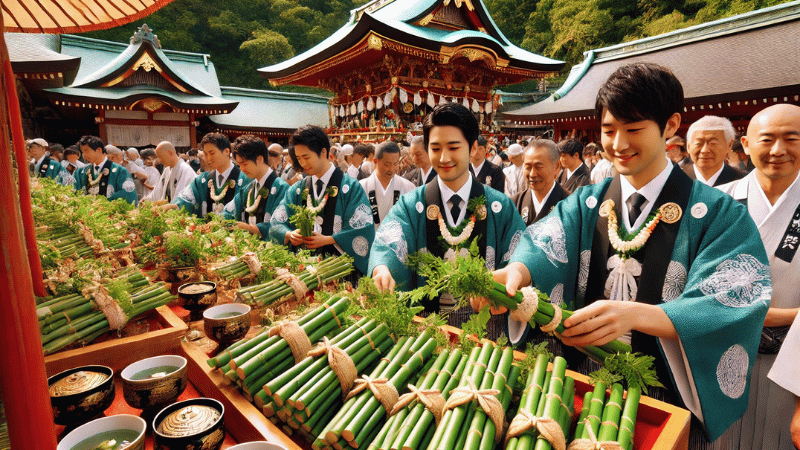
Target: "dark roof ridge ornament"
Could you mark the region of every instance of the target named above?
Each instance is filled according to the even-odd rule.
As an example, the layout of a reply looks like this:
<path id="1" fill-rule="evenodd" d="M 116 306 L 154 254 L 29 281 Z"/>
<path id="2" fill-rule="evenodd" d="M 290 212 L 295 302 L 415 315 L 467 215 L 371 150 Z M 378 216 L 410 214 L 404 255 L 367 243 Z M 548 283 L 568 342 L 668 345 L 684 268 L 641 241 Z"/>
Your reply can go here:
<path id="1" fill-rule="evenodd" d="M 161 49 L 161 45 L 158 38 L 149 27 L 147 24 L 143 24 L 133 35 L 130 40 L 130 44 L 136 44 L 140 43 L 144 41 L 148 41 L 152 43 L 153 47 L 157 49 Z"/>

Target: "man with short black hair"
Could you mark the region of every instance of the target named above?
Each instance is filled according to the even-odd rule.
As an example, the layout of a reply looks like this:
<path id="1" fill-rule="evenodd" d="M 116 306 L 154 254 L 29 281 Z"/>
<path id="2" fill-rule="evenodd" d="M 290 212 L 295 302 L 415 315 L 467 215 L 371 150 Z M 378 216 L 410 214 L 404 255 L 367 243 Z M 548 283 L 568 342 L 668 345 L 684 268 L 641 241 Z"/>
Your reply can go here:
<path id="1" fill-rule="evenodd" d="M 523 222 L 528 226 L 545 217 L 554 208 L 557 203 L 567 197 L 570 193 L 562 188 L 555 180 L 560 171 L 559 152 L 558 145 L 550 139 L 539 139 L 534 141 L 525 151 L 523 159 L 523 168 L 529 185 L 525 190 L 511 198 L 512 201 L 521 215 Z"/>
<path id="2" fill-rule="evenodd" d="M 75 144 L 66 148 L 64 152 L 64 158 L 61 163 L 64 168 L 68 174 L 72 177 L 67 184 L 74 185 L 74 174 L 76 170 L 87 165 L 80 160 L 81 156 L 81 152 Z"/>
<path id="3" fill-rule="evenodd" d="M 174 207 L 184 208 L 188 212 L 202 218 L 206 217 L 209 213 L 222 214 L 226 204 L 230 202 L 249 180 L 231 160 L 231 151 L 229 139 L 224 135 L 212 132 L 205 135 L 200 143 L 205 159 L 211 170 L 200 174 L 171 202 Z"/>
<path id="4" fill-rule="evenodd" d="M 491 187 L 496 190 L 503 192 L 505 185 L 505 175 L 500 167 L 487 160 L 486 153 L 487 142 L 485 137 L 479 135 L 477 141 L 478 144 L 477 149 L 470 157 L 471 163 L 470 170 L 475 176 L 477 180 L 481 183 Z"/>
<path id="5" fill-rule="evenodd" d="M 648 395 L 686 407 L 694 413 L 689 441 L 692 448 L 738 447 L 739 437 L 734 424 L 747 408 L 747 392 L 751 364 L 754 360 L 772 290 L 768 261 L 756 227 L 744 206 L 722 192 L 690 179 L 665 156 L 665 141 L 678 130 L 684 108 L 682 85 L 668 69 L 651 63 L 633 63 L 619 67 L 600 88 L 596 102 L 596 115 L 600 120 L 601 142 L 620 175 L 578 190 L 557 205 L 552 213 L 526 230 L 507 267 L 494 273 L 495 280 L 505 285 L 509 295 L 532 283 L 552 301 L 576 312 L 564 321 L 561 337 L 566 346 L 602 345 L 616 339 L 629 340 L 634 350 L 654 357 L 658 378 L 667 388 L 649 390 Z M 528 325 L 510 321 L 509 328 L 520 329 Z"/>
<path id="6" fill-rule="evenodd" d="M 477 151 L 478 123 L 473 113 L 459 103 L 448 103 L 436 106 L 423 122 L 423 140 L 437 175 L 432 181 L 404 196 L 396 203 L 378 229 L 369 262 L 369 270 L 379 290 L 411 290 L 424 284 L 425 280 L 405 264 L 409 255 L 423 249 L 437 257 L 452 260 L 458 255 L 464 255 L 474 241 L 481 257 L 485 258 L 487 268 L 503 267 L 523 234 L 524 225 L 509 198 L 502 193 L 478 183 L 469 170 L 471 153 Z M 473 314 L 469 307 L 458 308 L 454 298 L 448 294 L 436 299 L 421 302 L 427 312 L 449 312 L 448 324 L 459 327 Z M 495 339 L 505 333 L 504 318 L 498 317 L 491 321 L 487 329 L 489 339 Z"/>
<path id="7" fill-rule="evenodd" d="M 371 209 L 376 229 L 392 207 L 399 199 L 403 195 L 415 189 L 414 185 L 409 181 L 397 175 L 400 161 L 400 147 L 392 141 L 385 141 L 379 145 L 375 153 L 374 164 L 375 170 L 370 176 L 359 181 L 362 187 L 367 194 Z"/>
<path id="8" fill-rule="evenodd" d="M 357 144 L 354 148 L 351 158 L 350 165 L 348 169 L 346 174 L 352 178 L 359 181 L 361 172 L 361 167 L 363 163 L 369 155 L 369 150 L 366 144 Z"/>
<path id="9" fill-rule="evenodd" d="M 410 156 L 415 167 L 403 177 L 409 180 L 418 187 L 431 182 L 437 175 L 436 170 L 434 169 L 426 149 L 423 136 L 416 136 L 411 140 L 410 147 Z"/>
<path id="10" fill-rule="evenodd" d="M 574 192 L 577 188 L 591 184 L 590 172 L 586 165 L 583 163 L 582 152 L 583 147 L 579 140 L 572 139 L 569 139 L 559 142 L 560 160 L 562 171 L 558 179 L 559 182 L 564 189 L 570 192 Z"/>
<path id="11" fill-rule="evenodd" d="M 367 197 L 358 181 L 342 173 L 328 158 L 329 138 L 319 126 L 306 125 L 296 130 L 290 140 L 290 155 L 295 165 L 302 168 L 306 177 L 292 185 L 271 218 L 270 236 L 273 241 L 298 247 L 304 245 L 322 255 L 337 255 L 345 253 L 353 257 L 355 267 L 361 274 L 366 273 L 368 255 L 375 235 L 372 214 Z M 294 210 L 290 205 L 300 205 L 319 210 L 312 236 L 303 237 L 298 229 L 289 222 Z"/>
<path id="12" fill-rule="evenodd" d="M 84 136 L 77 142 L 84 157 L 90 164 L 75 171 L 73 175 L 75 190 L 84 190 L 90 195 L 100 195 L 112 200 L 121 198 L 135 205 L 137 200 L 135 185 L 128 171 L 122 166 L 113 162 L 106 156 L 104 143 L 97 137 L 93 136 Z"/>
<path id="13" fill-rule="evenodd" d="M 704 116 L 690 126 L 687 132 L 688 151 L 693 163 L 683 167 L 684 172 L 691 178 L 713 187 L 732 182 L 743 177 L 744 173 L 727 165 L 725 162 L 735 139 L 735 130 L 729 119 L 716 116 Z"/>
<path id="14" fill-rule="evenodd" d="M 284 197 L 289 188 L 288 184 L 277 176 L 277 172 L 267 163 L 269 156 L 268 150 L 263 140 L 253 135 L 243 135 L 238 137 L 232 145 L 233 154 L 237 164 L 243 173 L 252 180 L 246 188 L 239 190 L 233 200 L 226 205 L 223 215 L 227 219 L 238 220 L 237 227 L 246 230 L 266 241 L 269 237 L 270 221 L 273 213 Z"/>

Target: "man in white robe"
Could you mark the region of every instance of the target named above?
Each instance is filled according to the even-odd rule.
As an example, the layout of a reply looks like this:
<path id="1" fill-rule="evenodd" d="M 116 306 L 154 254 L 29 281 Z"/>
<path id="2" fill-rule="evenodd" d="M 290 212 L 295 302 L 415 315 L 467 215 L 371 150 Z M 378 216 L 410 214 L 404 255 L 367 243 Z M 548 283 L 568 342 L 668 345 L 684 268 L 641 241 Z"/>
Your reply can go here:
<path id="1" fill-rule="evenodd" d="M 718 187 L 747 207 L 750 214 L 757 225 L 769 259 L 773 289 L 771 301 L 765 320 L 759 348 L 753 371 L 748 408 L 742 422 L 741 449 L 790 449 L 794 446 L 786 417 L 791 416 L 795 402 L 792 394 L 767 380 L 767 375 L 776 360 L 776 355 L 787 332 L 800 310 L 800 256 L 796 255 L 800 238 L 800 106 L 780 104 L 766 108 L 755 115 L 749 125 L 746 136 L 741 138 L 745 150 L 752 159 L 755 169 L 742 179 Z M 793 364 L 797 368 L 799 359 L 796 353 Z"/>
<path id="2" fill-rule="evenodd" d="M 178 156 L 175 148 L 173 144 L 167 141 L 162 141 L 156 148 L 156 154 L 161 162 L 164 166 L 164 170 L 154 188 L 143 200 L 148 201 L 161 201 L 165 200 L 169 203 L 181 193 L 194 179 L 197 175 L 188 163 Z"/>
<path id="3" fill-rule="evenodd" d="M 397 175 L 400 157 L 400 148 L 395 142 L 387 141 L 380 144 L 376 151 L 374 161 L 375 169 L 370 176 L 359 181 L 362 187 L 367 194 L 371 209 L 376 230 L 400 196 L 417 188 L 413 183 Z"/>
<path id="4" fill-rule="evenodd" d="M 788 391 L 794 396 L 794 414 L 789 424 L 793 442 L 796 448 L 800 448 L 800 367 L 797 363 L 800 352 L 800 319 L 796 318 L 788 333 L 779 353 L 768 375 L 769 379 Z M 787 418 L 778 418 L 778 420 L 785 421 Z"/>
<path id="5" fill-rule="evenodd" d="M 514 143 L 509 146 L 507 151 L 511 164 L 502 170 L 506 177 L 505 194 L 511 197 L 525 190 L 527 186 L 527 181 L 525 172 L 523 169 L 523 157 L 524 149 L 520 144 Z"/>

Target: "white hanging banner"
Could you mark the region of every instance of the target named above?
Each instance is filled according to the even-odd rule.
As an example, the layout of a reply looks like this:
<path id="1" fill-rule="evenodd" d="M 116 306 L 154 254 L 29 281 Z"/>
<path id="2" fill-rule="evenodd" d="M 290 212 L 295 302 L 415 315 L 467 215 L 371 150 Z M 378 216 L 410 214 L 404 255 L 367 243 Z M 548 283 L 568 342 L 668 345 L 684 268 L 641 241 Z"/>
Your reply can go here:
<path id="1" fill-rule="evenodd" d="M 413 104 L 417 106 L 420 106 L 422 103 L 422 99 L 420 94 L 419 91 L 415 93 L 413 99 Z"/>
<path id="2" fill-rule="evenodd" d="M 470 108 L 470 104 L 468 98 L 465 97 L 463 100 L 462 104 L 465 108 L 469 109 Z"/>
<path id="3" fill-rule="evenodd" d="M 472 110 L 475 114 L 476 113 L 480 112 L 480 106 L 479 102 L 475 99 L 473 99 L 472 104 Z"/>
<path id="4" fill-rule="evenodd" d="M 427 92 L 427 96 L 426 101 L 427 105 L 431 107 L 432 108 L 436 106 L 436 105 L 433 94 L 431 92 Z"/>
<path id="5" fill-rule="evenodd" d="M 493 109 L 493 103 L 490 99 L 490 101 L 486 102 L 486 106 L 485 108 L 487 113 L 492 113 Z"/>
<path id="6" fill-rule="evenodd" d="M 345 117 L 346 113 L 344 106 L 345 105 L 340 105 L 339 110 L 339 116 L 341 117 Z"/>
<path id="7" fill-rule="evenodd" d="M 376 108 L 380 110 L 381 109 L 383 108 L 383 101 L 381 97 L 379 96 L 377 97 L 376 98 Z"/>
<path id="8" fill-rule="evenodd" d="M 362 112 L 364 111 L 364 104 L 363 99 L 357 102 L 357 112 L 361 113 Z"/>
<path id="9" fill-rule="evenodd" d="M 367 111 L 371 111 L 374 110 L 375 106 L 375 104 L 372 97 L 370 96 L 366 107 Z"/>
<path id="10" fill-rule="evenodd" d="M 441 95 L 439 98 L 439 105 L 443 105 L 447 103 L 447 100 L 446 100 L 444 95 Z"/>
<path id="11" fill-rule="evenodd" d="M 120 125 L 107 124 L 106 127 L 108 142 L 119 147 L 140 147 L 150 145 L 156 145 L 163 141 L 168 141 L 177 147 L 188 147 L 191 145 L 189 124 L 187 123 L 185 127 L 170 126 Z"/>
<path id="12" fill-rule="evenodd" d="M 408 103 L 408 92 L 401 88 L 399 90 L 399 99 L 402 104 L 405 104 L 407 101 Z"/>
<path id="13" fill-rule="evenodd" d="M 357 108 L 355 103 L 354 103 L 350 105 L 350 115 L 355 115 L 357 112 Z"/>
<path id="14" fill-rule="evenodd" d="M 391 90 L 388 90 L 384 96 L 383 101 L 384 104 L 388 107 L 391 103 L 392 98 L 392 94 Z"/>

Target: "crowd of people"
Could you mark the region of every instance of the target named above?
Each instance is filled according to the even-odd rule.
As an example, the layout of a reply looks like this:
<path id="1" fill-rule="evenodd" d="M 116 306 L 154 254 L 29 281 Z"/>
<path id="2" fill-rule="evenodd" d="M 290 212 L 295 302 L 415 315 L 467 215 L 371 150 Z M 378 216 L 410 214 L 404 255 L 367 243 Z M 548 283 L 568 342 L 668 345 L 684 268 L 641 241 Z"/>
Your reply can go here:
<path id="1" fill-rule="evenodd" d="M 565 321 L 561 352 L 582 372 L 590 367 L 570 346 L 601 345 L 617 338 L 654 357 L 663 388 L 650 389 L 649 395 L 688 408 L 693 414 L 689 448 L 800 449 L 800 321 L 795 320 L 800 309 L 800 259 L 795 255 L 800 239 L 800 107 L 781 103 L 767 108 L 754 115 L 744 135 L 738 137 L 729 119 L 709 115 L 691 124 L 685 137 L 678 136 L 684 99 L 681 83 L 667 68 L 641 62 L 621 67 L 601 86 L 595 106 L 601 129 L 601 143 L 584 143 L 575 139 L 500 139 L 481 136 L 474 114 L 457 103 L 439 105 L 423 120 L 423 134 L 398 142 L 336 144 L 317 126 L 304 126 L 293 132 L 287 149 L 246 134 L 231 142 L 223 134 L 207 133 L 197 149 L 181 155 L 169 141 L 151 150 L 121 150 L 89 135 L 63 151 L 38 138 L 28 142 L 32 174 L 57 179 L 91 195 L 159 203 L 164 208 L 181 208 L 202 218 L 214 213 L 236 221 L 236 226 L 279 244 L 316 249 L 321 254 L 350 254 L 359 274 L 371 276 L 380 290 L 413 289 L 426 281 L 406 265 L 410 255 L 422 251 L 447 259 L 466 254 L 474 243 L 497 281 L 505 285 L 509 294 L 532 285 L 575 313 Z M 506 336 L 516 345 L 548 338 L 493 306 L 488 337 Z M 465 307 L 445 293 L 439 298 L 424 302 L 425 313 L 446 313 L 450 324 L 458 326 L 488 303 L 478 297 Z M 313 233 L 304 236 L 290 220 L 299 206 L 316 214 Z"/>

